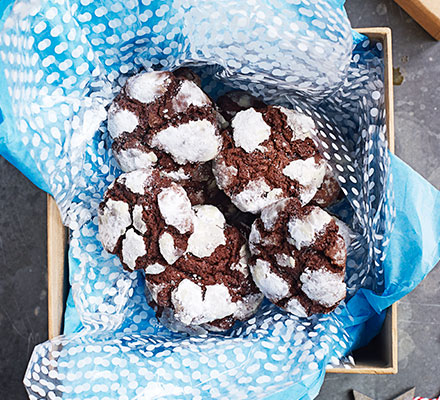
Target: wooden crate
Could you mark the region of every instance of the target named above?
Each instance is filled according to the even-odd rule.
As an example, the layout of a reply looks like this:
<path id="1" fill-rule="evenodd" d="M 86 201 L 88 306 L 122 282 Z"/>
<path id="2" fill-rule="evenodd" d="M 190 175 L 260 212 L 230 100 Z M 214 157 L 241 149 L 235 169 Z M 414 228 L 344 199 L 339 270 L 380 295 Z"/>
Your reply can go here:
<path id="1" fill-rule="evenodd" d="M 382 329 L 379 335 L 367 346 L 354 352 L 353 357 L 357 366 L 349 369 L 343 368 L 338 368 L 328 369 L 327 372 L 332 373 L 376 374 L 396 374 L 398 371 L 398 342 L 397 319 L 397 302 L 388 309 Z M 384 62 L 385 66 L 384 75 L 387 134 L 388 145 L 391 152 L 394 153 L 395 149 L 394 122 L 393 70 L 392 57 L 392 42 L 391 29 L 384 27 L 379 27 L 375 28 L 363 28 L 357 29 L 358 32 L 366 35 L 373 41 L 382 43 L 384 51 Z"/>
<path id="2" fill-rule="evenodd" d="M 57 206 L 52 197 L 48 196 L 47 203 L 47 229 L 48 251 L 48 326 L 50 339 L 62 333 L 63 317 L 68 287 L 67 280 L 68 273 L 67 266 L 68 235 L 66 230 L 62 224 Z M 357 366 L 350 369 L 342 368 L 329 369 L 328 372 L 337 373 L 382 374 L 397 374 L 397 305 L 395 304 L 388 309 L 383 327 L 380 333 L 368 346 L 355 352 L 354 357 Z M 368 36 L 372 40 L 382 42 L 384 47 L 385 61 L 385 78 L 388 143 L 390 150 L 394 152 L 393 88 L 391 41 L 391 30 L 387 28 L 364 28 L 357 31 Z"/>

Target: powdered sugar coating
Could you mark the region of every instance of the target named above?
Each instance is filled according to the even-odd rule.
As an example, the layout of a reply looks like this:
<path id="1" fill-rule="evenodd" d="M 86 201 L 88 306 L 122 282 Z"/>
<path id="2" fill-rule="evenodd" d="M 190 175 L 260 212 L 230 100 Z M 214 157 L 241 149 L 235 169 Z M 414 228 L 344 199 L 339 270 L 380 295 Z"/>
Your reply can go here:
<path id="1" fill-rule="evenodd" d="M 158 242 L 160 251 L 162 255 L 168 264 L 172 265 L 179 257 L 183 255 L 184 251 L 176 247 L 175 246 L 173 236 L 167 232 L 164 232 L 160 237 Z"/>
<path id="2" fill-rule="evenodd" d="M 283 199 L 264 208 L 262 212 L 260 217 L 266 230 L 271 230 L 274 226 L 279 216 L 279 213 L 283 211 L 287 205 L 288 199 Z"/>
<path id="3" fill-rule="evenodd" d="M 340 274 L 336 274 L 323 269 L 317 270 L 306 270 L 301 274 L 300 279 L 302 283 L 302 290 L 310 299 L 318 302 L 327 307 L 331 307 L 344 298 L 346 293 L 346 284 L 342 280 Z"/>
<path id="4" fill-rule="evenodd" d="M 231 266 L 231 270 L 236 270 L 240 271 L 243 275 L 246 278 L 249 274 L 248 268 L 249 254 L 245 245 L 243 245 L 240 250 L 240 257 L 239 262 Z"/>
<path id="5" fill-rule="evenodd" d="M 182 165 L 187 163 L 206 162 L 215 158 L 220 150 L 221 144 L 221 138 L 217 132 L 217 127 L 207 120 L 197 120 L 182 124 L 178 126 L 171 126 L 156 133 L 151 142 L 151 145 L 171 155 L 176 162 Z"/>
<path id="6" fill-rule="evenodd" d="M 252 254 L 256 255 L 260 254 L 260 250 L 256 247 L 261 243 L 261 236 L 259 230 L 253 225 L 252 225 L 250 234 L 249 235 L 249 248 Z"/>
<path id="7" fill-rule="evenodd" d="M 279 188 L 271 188 L 262 177 L 255 181 L 250 181 L 242 191 L 232 196 L 231 195 L 231 200 L 236 207 L 245 212 L 257 213 L 265 207 L 283 198 L 283 191 Z"/>
<path id="8" fill-rule="evenodd" d="M 191 176 L 184 171 L 183 168 L 180 168 L 176 171 L 172 171 L 168 172 L 166 171 L 162 171 L 162 175 L 167 177 L 175 181 L 182 181 L 187 180 L 191 178 Z"/>
<path id="9" fill-rule="evenodd" d="M 231 124 L 233 131 L 233 136 L 236 146 L 242 147 L 246 152 L 250 153 L 257 149 L 259 145 L 270 137 L 271 129 L 269 125 L 264 121 L 261 113 L 256 111 L 252 108 L 238 112 L 232 120 Z"/>
<path id="10" fill-rule="evenodd" d="M 186 325 L 176 318 L 174 310 L 170 307 L 161 307 L 160 312 L 157 316 L 158 320 L 165 326 L 173 332 L 181 332 L 186 333 L 190 335 L 203 335 L 209 333 L 204 327 L 204 325 Z M 147 293 L 147 298 L 149 297 Z"/>
<path id="11" fill-rule="evenodd" d="M 346 263 L 347 253 L 347 248 L 345 240 L 340 236 L 339 236 L 336 241 L 332 250 L 332 251 L 327 252 L 328 256 L 332 258 L 333 263 L 341 267 L 344 267 Z"/>
<path id="12" fill-rule="evenodd" d="M 167 268 L 163 265 L 158 263 L 153 263 L 155 264 L 148 265 L 145 269 L 145 273 L 147 274 L 154 275 L 162 273 Z M 156 300 L 154 301 L 157 301 L 157 297 Z"/>
<path id="13" fill-rule="evenodd" d="M 174 309 L 176 318 L 186 325 L 197 325 L 220 319 L 232 314 L 236 311 L 237 305 L 231 301 L 231 297 L 226 286 L 220 284 L 207 286 L 204 295 L 200 286 L 188 279 L 183 279 L 171 295 L 171 299 Z"/>
<path id="14" fill-rule="evenodd" d="M 249 318 L 254 315 L 265 296 L 261 293 L 254 293 L 256 294 L 251 294 L 238 301 L 236 304 L 236 310 L 233 315 L 234 318 L 241 320 L 245 320 Z"/>
<path id="15" fill-rule="evenodd" d="M 154 152 L 146 152 L 141 150 L 137 148 L 130 148 L 125 150 L 123 149 L 114 152 L 114 155 L 120 167 L 124 172 L 128 172 L 140 169 L 146 169 L 154 166 L 158 159 Z"/>
<path id="16" fill-rule="evenodd" d="M 257 259 L 254 265 L 251 265 L 250 268 L 254 282 L 265 296 L 272 301 L 277 301 L 287 296 L 289 292 L 289 287 L 286 281 L 273 272 L 272 272 L 270 263 L 266 261 L 261 259 Z"/>
<path id="17" fill-rule="evenodd" d="M 132 112 L 126 109 L 121 109 L 117 104 L 112 104 L 109 109 L 108 114 L 108 119 L 107 126 L 110 136 L 114 139 L 120 136 L 123 132 L 130 133 L 135 130 L 139 123 L 138 117 Z"/>
<path id="18" fill-rule="evenodd" d="M 216 207 L 209 205 L 199 205 L 193 207 L 194 215 L 193 221 L 194 231 L 188 241 L 188 245 L 187 252 L 190 253 L 199 258 L 208 257 L 214 252 L 219 245 L 226 245 L 226 240 L 224 230 L 226 222 L 224 216 Z"/>
<path id="19" fill-rule="evenodd" d="M 122 174 L 119 178 L 125 185 L 128 189 L 134 193 L 142 195 L 145 193 L 145 188 L 151 184 L 152 178 L 151 170 L 145 169 L 139 169 L 141 170 L 130 171 L 132 172 Z"/>
<path id="20" fill-rule="evenodd" d="M 126 202 L 109 199 L 102 210 L 99 210 L 99 233 L 100 239 L 105 249 L 112 253 L 119 239 L 125 232 L 128 226 L 130 226 L 132 222 L 128 204 Z"/>
<path id="21" fill-rule="evenodd" d="M 227 188 L 230 184 L 231 178 L 237 174 L 237 169 L 233 166 L 227 166 L 224 161 L 220 160 L 215 160 L 213 166 L 213 172 L 216 180 L 217 186 L 221 189 Z"/>
<path id="22" fill-rule="evenodd" d="M 285 307 L 286 311 L 287 311 L 299 317 L 303 318 L 308 316 L 306 310 L 302 304 L 295 298 L 291 298 L 287 303 Z"/>
<path id="23" fill-rule="evenodd" d="M 324 231 L 325 227 L 332 221 L 332 217 L 326 212 L 318 207 L 313 207 L 312 211 L 303 219 L 299 219 L 295 217 L 291 218 L 288 223 L 289 236 L 288 241 L 295 245 L 298 250 L 313 243 L 319 233 Z"/>
<path id="24" fill-rule="evenodd" d="M 287 119 L 287 123 L 292 130 L 293 134 L 292 140 L 303 140 L 307 138 L 313 138 L 317 135 L 315 124 L 312 118 L 302 113 L 300 113 L 294 110 L 289 109 L 280 106 L 276 108 L 278 108 L 286 115 Z"/>
<path id="25" fill-rule="evenodd" d="M 189 80 L 184 80 L 181 85 L 173 101 L 173 106 L 177 112 L 185 112 L 190 105 L 201 107 L 211 105 L 211 102 L 208 97 L 200 88 L 200 87 L 193 82 Z"/>
<path id="26" fill-rule="evenodd" d="M 133 224 L 134 228 L 142 234 L 146 233 L 147 229 L 147 227 L 144 221 L 143 220 L 143 215 L 142 217 L 143 211 L 143 207 L 138 205 L 134 205 L 132 214 L 133 220 Z"/>
<path id="27" fill-rule="evenodd" d="M 290 179 L 298 181 L 305 189 L 301 192 L 300 199 L 302 204 L 306 204 L 313 198 L 323 181 L 326 170 L 326 163 L 322 160 L 316 162 L 314 157 L 310 157 L 304 160 L 300 159 L 291 161 L 283 170 L 283 174 L 289 177 Z"/>
<path id="28" fill-rule="evenodd" d="M 154 71 L 152 72 L 147 72 L 136 75 L 128 79 L 126 86 L 126 91 L 128 96 L 142 103 L 149 104 L 165 93 L 170 82 L 169 75 L 165 72 L 160 72 Z"/>
<path id="29" fill-rule="evenodd" d="M 169 187 L 162 189 L 158 195 L 158 205 L 161 213 L 166 223 L 175 227 L 182 234 L 190 231 L 193 227 L 193 213 L 191 209 L 191 204 L 185 191 L 182 187 L 174 183 L 172 183 Z"/>
<path id="30" fill-rule="evenodd" d="M 146 252 L 146 249 L 143 237 L 137 234 L 133 229 L 129 229 L 126 233 L 124 240 L 122 242 L 122 260 L 126 265 L 126 266 L 132 270 L 134 270 L 136 266 L 136 260 L 140 257 L 144 256 Z"/>
<path id="31" fill-rule="evenodd" d="M 278 265 L 284 267 L 295 268 L 296 263 L 294 257 L 292 257 L 292 255 L 282 253 L 280 254 L 275 254 L 275 258 Z"/>

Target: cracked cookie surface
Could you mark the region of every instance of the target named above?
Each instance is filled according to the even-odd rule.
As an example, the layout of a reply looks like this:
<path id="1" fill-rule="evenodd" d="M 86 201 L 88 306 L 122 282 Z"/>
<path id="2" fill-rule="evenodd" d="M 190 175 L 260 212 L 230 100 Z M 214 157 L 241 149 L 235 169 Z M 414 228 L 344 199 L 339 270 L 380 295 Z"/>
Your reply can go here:
<path id="1" fill-rule="evenodd" d="M 302 207 L 298 199 L 284 199 L 264 209 L 261 215 L 252 226 L 249 240 L 250 250 L 252 254 L 250 268 L 254 281 L 265 296 L 276 305 L 298 316 L 303 317 L 318 313 L 327 313 L 333 310 L 345 296 L 346 290 L 344 279 L 347 250 L 347 245 L 339 231 L 338 223 L 326 212 L 319 207 L 310 205 Z"/>

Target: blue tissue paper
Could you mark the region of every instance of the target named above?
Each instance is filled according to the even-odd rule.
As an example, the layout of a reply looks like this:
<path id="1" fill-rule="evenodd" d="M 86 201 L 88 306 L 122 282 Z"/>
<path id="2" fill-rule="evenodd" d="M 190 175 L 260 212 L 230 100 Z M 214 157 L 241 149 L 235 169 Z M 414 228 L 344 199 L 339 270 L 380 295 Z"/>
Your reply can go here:
<path id="1" fill-rule="evenodd" d="M 382 43 L 371 43 L 366 37 L 352 32 L 341 0 L 249 0 L 245 1 L 145 0 L 3 0 L 0 5 L 0 153 L 57 201 L 64 224 L 70 228 L 69 263 L 70 292 L 66 308 L 64 334 L 35 347 L 24 380 L 30 399 L 272 399 L 313 399 L 318 394 L 327 368 L 350 363 L 350 351 L 368 341 L 380 330 L 385 308 L 415 288 L 440 258 L 439 192 L 387 150 Z M 330 209 L 354 231 L 347 259 L 347 297 L 333 313 L 300 319 L 265 301 L 254 318 L 222 334 L 190 336 L 169 331 L 156 321 L 153 310 L 146 304 L 142 271 L 124 272 L 118 258 L 104 251 L 97 235 L 97 208 L 108 185 L 121 173 L 113 157 L 106 122 L 106 109 L 128 77 L 142 70 L 173 70 L 182 65 L 192 67 L 202 78 L 203 89 L 214 99 L 231 89 L 243 89 L 271 103 L 297 109 L 313 117 L 319 129 L 318 141 L 322 155 L 329 161 L 346 197 Z"/>

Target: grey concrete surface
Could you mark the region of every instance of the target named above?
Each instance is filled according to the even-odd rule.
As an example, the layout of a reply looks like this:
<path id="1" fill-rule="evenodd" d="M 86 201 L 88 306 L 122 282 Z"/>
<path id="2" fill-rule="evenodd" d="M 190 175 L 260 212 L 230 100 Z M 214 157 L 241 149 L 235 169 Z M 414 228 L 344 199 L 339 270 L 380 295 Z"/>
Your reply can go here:
<path id="1" fill-rule="evenodd" d="M 26 396 L 21 382 L 33 346 L 47 338 L 47 311 L 45 203 L 45 194 L 37 189 L 6 161 L 0 158 L 0 228 L 0 399 L 23 400 Z M 402 85 L 395 87 L 396 153 L 438 188 L 440 184 L 440 43 L 435 42 L 391 0 L 347 0 L 347 8 L 353 27 L 380 26 L 389 26 L 393 29 L 394 65 L 399 67 L 404 77 Z M 401 301 L 399 313 L 399 374 L 394 376 L 377 376 L 327 375 L 318 400 L 340 400 L 351 399 L 351 390 L 355 389 L 377 400 L 388 400 L 412 386 L 417 386 L 416 394 L 433 397 L 440 395 L 440 291 L 437 286 L 440 279 L 440 269 L 438 265 L 417 289 Z"/>
<path id="2" fill-rule="evenodd" d="M 46 229 L 46 196 L 10 164 L 0 157 L 0 322 L 0 399 L 11 400 L 22 400 L 27 398 L 22 382 L 27 363 L 35 345 L 47 339 L 47 292 Z"/>
<path id="3" fill-rule="evenodd" d="M 393 65 L 399 68 L 404 78 L 403 83 L 399 86 L 394 86 L 395 102 L 395 116 L 396 154 L 432 183 L 435 187 L 440 188 L 440 42 L 435 41 L 401 9 L 391 0 L 347 0 L 346 8 L 353 27 L 389 26 L 392 30 L 393 40 Z M 416 385 L 416 396 L 433 397 L 440 396 L 440 266 L 438 265 L 412 293 L 400 301 L 398 317 L 399 341 L 399 374 L 392 376 L 361 376 L 328 374 L 319 396 L 318 400 L 352 400 L 351 390 L 355 389 L 377 400 L 389 400 Z"/>

